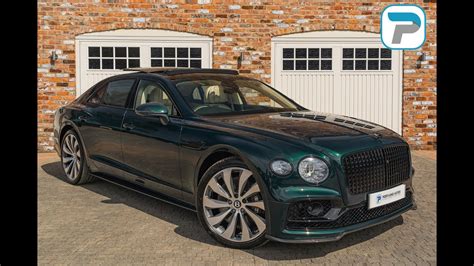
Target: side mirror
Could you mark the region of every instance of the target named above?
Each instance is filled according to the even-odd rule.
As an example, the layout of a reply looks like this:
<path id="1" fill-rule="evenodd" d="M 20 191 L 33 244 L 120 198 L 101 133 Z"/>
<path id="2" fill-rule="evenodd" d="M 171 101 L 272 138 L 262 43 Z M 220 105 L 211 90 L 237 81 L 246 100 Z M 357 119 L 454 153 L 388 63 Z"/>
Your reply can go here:
<path id="1" fill-rule="evenodd" d="M 137 106 L 136 108 L 136 113 L 139 115 L 150 117 L 158 117 L 163 125 L 167 125 L 169 122 L 168 112 L 168 108 L 164 105 L 159 103 L 147 103 Z"/>

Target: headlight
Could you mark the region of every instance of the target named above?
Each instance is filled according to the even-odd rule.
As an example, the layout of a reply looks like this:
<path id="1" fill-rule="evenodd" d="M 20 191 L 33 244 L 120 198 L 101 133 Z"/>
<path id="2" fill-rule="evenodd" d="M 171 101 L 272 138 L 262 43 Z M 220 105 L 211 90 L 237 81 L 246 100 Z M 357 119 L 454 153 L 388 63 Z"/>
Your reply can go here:
<path id="1" fill-rule="evenodd" d="M 270 166 L 272 171 L 276 174 L 281 176 L 285 176 L 291 173 L 292 169 L 292 168 L 291 164 L 283 160 L 276 160 L 272 162 Z"/>
<path id="2" fill-rule="evenodd" d="M 300 161 L 298 168 L 299 175 L 307 182 L 317 184 L 323 182 L 327 178 L 329 173 L 329 169 L 326 163 L 320 159 L 312 157 L 306 158 Z"/>

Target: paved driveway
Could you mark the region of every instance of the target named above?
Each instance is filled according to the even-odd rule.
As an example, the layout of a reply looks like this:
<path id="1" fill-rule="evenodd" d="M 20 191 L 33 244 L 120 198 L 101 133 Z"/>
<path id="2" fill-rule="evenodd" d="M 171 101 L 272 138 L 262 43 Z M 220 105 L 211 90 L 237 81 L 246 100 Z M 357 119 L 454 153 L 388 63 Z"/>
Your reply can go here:
<path id="1" fill-rule="evenodd" d="M 245 251 L 229 249 L 219 245 L 201 229 L 196 214 L 101 181 L 81 186 L 73 186 L 62 181 L 63 176 L 58 157 L 54 154 L 38 154 L 38 261 L 40 265 L 51 264 L 98 264 L 113 265 L 148 264 L 188 265 L 309 264 L 415 264 L 419 265 L 436 264 L 436 171 L 436 162 L 432 153 L 415 152 L 413 156 L 416 173 L 414 181 L 418 210 L 409 212 L 398 218 L 384 224 L 348 235 L 336 242 L 316 244 L 286 244 L 271 242 L 260 248 Z"/>

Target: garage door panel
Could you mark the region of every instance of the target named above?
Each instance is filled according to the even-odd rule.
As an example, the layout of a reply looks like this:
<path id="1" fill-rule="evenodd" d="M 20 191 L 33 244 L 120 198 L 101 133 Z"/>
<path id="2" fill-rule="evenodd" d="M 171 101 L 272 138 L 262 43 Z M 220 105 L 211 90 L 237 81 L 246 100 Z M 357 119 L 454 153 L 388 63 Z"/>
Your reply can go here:
<path id="1" fill-rule="evenodd" d="M 294 74 L 282 74 L 280 78 L 283 84 L 279 86 L 279 90 L 286 95 L 291 98 L 304 107 L 313 106 L 317 106 L 319 111 L 327 112 L 331 112 L 335 109 L 332 103 L 334 99 L 334 75 L 328 73 L 315 75 L 311 74 L 296 73 Z M 300 89 L 302 88 L 312 88 L 310 89 Z"/>
<path id="2" fill-rule="evenodd" d="M 361 74 L 345 74 L 341 75 L 341 93 L 339 113 L 345 115 L 356 117 L 366 120 L 385 125 L 393 129 L 397 128 L 398 122 L 392 114 L 400 110 L 395 103 L 398 95 L 398 91 L 394 84 L 394 78 L 392 74 Z"/>
<path id="3" fill-rule="evenodd" d="M 305 40 L 300 33 L 298 38 L 292 39 L 288 37 L 282 38 L 278 37 L 274 38 L 272 46 L 273 52 L 272 71 L 275 88 L 281 91 L 305 107 L 312 110 L 346 115 L 374 122 L 390 128 L 398 133 L 401 133 L 401 109 L 402 105 L 401 66 L 401 52 L 388 50 L 381 45 L 379 37 L 373 35 L 359 39 L 349 36 L 353 33 L 334 33 L 350 37 L 329 38 L 330 33 L 325 32 L 325 38 L 315 38 L 313 33 L 311 38 Z M 296 62 L 294 69 L 283 69 L 283 60 L 297 60 L 301 58 L 296 58 L 297 50 L 302 48 L 313 49 L 332 48 L 332 70 L 326 71 L 296 70 Z M 286 49 L 286 56 L 283 56 L 283 49 Z M 287 51 L 294 49 L 293 55 Z M 304 54 L 300 50 L 300 57 Z"/>

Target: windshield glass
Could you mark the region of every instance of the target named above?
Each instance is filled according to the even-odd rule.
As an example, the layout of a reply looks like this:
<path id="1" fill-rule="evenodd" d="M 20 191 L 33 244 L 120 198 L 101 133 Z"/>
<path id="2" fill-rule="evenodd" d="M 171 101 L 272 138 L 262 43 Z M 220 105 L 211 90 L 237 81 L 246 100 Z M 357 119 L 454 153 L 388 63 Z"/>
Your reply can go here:
<path id="1" fill-rule="evenodd" d="M 207 78 L 205 79 L 179 80 L 175 80 L 175 84 L 179 92 L 195 113 L 201 115 L 207 115 L 251 113 L 292 111 L 297 111 L 298 107 L 294 104 L 265 84 L 256 80 L 247 79 L 225 78 Z"/>

